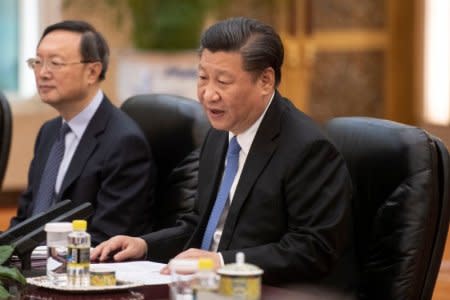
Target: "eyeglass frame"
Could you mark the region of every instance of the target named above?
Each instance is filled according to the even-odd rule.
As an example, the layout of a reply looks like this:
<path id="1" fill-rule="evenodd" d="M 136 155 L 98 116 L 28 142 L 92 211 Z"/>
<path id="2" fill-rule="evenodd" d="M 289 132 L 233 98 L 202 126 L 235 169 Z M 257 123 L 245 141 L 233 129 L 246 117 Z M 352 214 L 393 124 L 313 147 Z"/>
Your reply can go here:
<path id="1" fill-rule="evenodd" d="M 51 60 L 41 60 L 37 58 L 30 58 L 26 60 L 26 62 L 29 68 L 34 71 L 39 68 L 42 68 L 46 66 L 48 70 L 52 71 L 56 71 L 59 70 L 65 66 L 79 64 L 85 64 L 89 63 L 100 62 L 100 60 L 84 60 L 73 62 L 56 62 Z M 37 68 L 36 62 L 38 62 L 39 61 L 43 61 L 42 65 Z"/>

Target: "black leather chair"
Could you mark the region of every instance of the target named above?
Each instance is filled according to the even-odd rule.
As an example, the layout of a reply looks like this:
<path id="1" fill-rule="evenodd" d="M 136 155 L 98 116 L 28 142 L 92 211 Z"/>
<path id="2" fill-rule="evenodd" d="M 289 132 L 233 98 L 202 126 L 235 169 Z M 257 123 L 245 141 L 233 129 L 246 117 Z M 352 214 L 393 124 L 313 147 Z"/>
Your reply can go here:
<path id="1" fill-rule="evenodd" d="M 170 226 L 174 223 L 179 214 L 192 210 L 197 184 L 198 162 L 199 149 L 210 126 L 201 106 L 197 101 L 179 96 L 164 94 L 147 94 L 130 97 L 122 104 L 121 109 L 137 122 L 143 131 L 151 146 L 157 170 L 156 202 L 154 210 L 156 223 L 154 226 L 154 230 Z"/>
<path id="2" fill-rule="evenodd" d="M 11 140 L 12 124 L 12 117 L 10 107 L 8 102 L 5 96 L 0 91 L 0 189 L 1 189 L 8 162 L 10 149 Z"/>
<path id="3" fill-rule="evenodd" d="M 443 252 L 449 225 L 449 155 L 447 149 L 440 140 L 419 128 L 380 119 L 358 117 L 335 118 L 326 124 L 326 130 L 346 160 L 353 182 L 353 207 L 356 256 L 359 276 L 358 299 L 431 299 Z"/>

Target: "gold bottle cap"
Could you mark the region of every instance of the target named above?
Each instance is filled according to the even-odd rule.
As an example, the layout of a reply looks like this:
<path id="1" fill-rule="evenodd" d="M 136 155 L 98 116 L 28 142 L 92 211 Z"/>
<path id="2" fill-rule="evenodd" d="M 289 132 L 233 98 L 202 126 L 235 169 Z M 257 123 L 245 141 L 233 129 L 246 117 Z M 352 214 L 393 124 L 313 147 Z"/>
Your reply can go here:
<path id="1" fill-rule="evenodd" d="M 85 220 L 73 220 L 72 223 L 72 227 L 74 231 L 86 231 L 87 227 L 87 221 Z"/>
<path id="2" fill-rule="evenodd" d="M 198 270 L 212 270 L 214 268 L 214 264 L 212 259 L 210 258 L 200 258 L 198 261 Z"/>

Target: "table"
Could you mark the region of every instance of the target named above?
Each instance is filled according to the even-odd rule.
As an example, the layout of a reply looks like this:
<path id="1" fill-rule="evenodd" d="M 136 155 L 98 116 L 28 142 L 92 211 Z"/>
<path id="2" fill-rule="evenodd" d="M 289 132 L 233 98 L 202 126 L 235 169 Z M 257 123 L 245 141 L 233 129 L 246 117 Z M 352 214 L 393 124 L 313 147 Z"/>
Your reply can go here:
<path id="1" fill-rule="evenodd" d="M 145 286 L 122 291 L 87 293 L 76 293 L 59 291 L 41 288 L 30 285 L 29 284 L 22 292 L 20 299 L 49 299 L 68 300 L 97 299 L 112 300 L 116 299 L 127 300 L 140 300 L 144 299 L 157 300 L 165 300 L 169 299 L 169 289 L 167 285 L 159 285 Z M 331 299 L 317 290 L 313 291 L 308 289 L 304 291 L 295 291 L 269 286 L 262 286 L 262 296 L 261 300 L 308 300 Z M 339 300 L 343 298 L 335 298 Z"/>
<path id="2" fill-rule="evenodd" d="M 21 293 L 20 299 L 35 300 L 80 300 L 87 299 L 112 300 L 116 299 L 125 300 L 140 300 L 144 299 L 155 300 L 169 300 L 169 289 L 168 285 L 152 285 L 124 290 L 104 292 L 92 292 L 80 293 L 52 290 L 31 285 L 27 285 Z M 262 285 L 261 300 L 321 300 L 325 299 L 332 300 L 354 300 L 358 298 L 352 293 L 344 293 L 333 290 L 323 285 L 309 284 L 301 284 L 282 288 L 265 285 Z M 45 269 L 39 268 L 25 273 L 26 277 L 45 275 Z"/>

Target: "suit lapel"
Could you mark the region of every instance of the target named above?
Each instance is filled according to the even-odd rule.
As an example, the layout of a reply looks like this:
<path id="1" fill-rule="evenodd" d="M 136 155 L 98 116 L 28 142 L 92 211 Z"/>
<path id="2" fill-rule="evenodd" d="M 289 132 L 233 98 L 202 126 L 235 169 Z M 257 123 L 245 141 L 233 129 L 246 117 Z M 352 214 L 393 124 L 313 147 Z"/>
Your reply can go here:
<path id="1" fill-rule="evenodd" d="M 199 173 L 201 177 L 199 183 L 198 195 L 200 219 L 195 231 L 190 241 L 186 244 L 186 248 L 193 247 L 200 247 L 201 241 L 213 206 L 216 198 L 222 175 L 224 166 L 224 160 L 228 142 L 228 133 L 223 131 L 219 131 L 212 129 L 209 136 L 206 139 L 205 151 L 203 151 L 201 161 Z"/>
<path id="2" fill-rule="evenodd" d="M 80 141 L 71 161 L 63 181 L 59 195 L 62 196 L 70 185 L 79 177 L 84 168 L 86 163 L 98 145 L 98 137 L 104 132 L 112 110 L 112 105 L 106 97 L 104 97 L 99 107 L 93 117 L 90 121 Z"/>
<path id="3" fill-rule="evenodd" d="M 264 117 L 256 134 L 248 155 L 239 180 L 227 217 L 218 250 L 227 249 L 231 241 L 232 237 L 242 206 L 248 198 L 249 194 L 261 173 L 266 167 L 278 145 L 276 137 L 279 135 L 282 110 L 280 97 L 277 92 L 274 98 Z"/>
<path id="4" fill-rule="evenodd" d="M 48 132 L 42 133 L 39 139 L 42 139 L 42 141 L 39 141 L 40 146 L 38 150 L 38 154 L 35 156 L 40 158 L 35 160 L 36 164 L 34 174 L 38 176 L 39 180 L 34 180 L 33 190 L 37 192 L 39 188 L 40 184 L 40 180 L 44 171 L 47 161 L 49 155 L 52 147 L 58 135 L 60 127 L 62 123 L 62 119 L 63 118 L 59 117 L 53 120 L 49 126 Z"/>
<path id="5" fill-rule="evenodd" d="M 209 219 L 209 213 L 214 203 L 218 190 L 220 184 L 223 171 L 224 167 L 224 161 L 228 143 L 228 133 L 224 132 L 218 132 L 219 134 L 210 140 L 210 142 L 214 148 L 208 155 L 205 160 L 208 167 L 207 169 L 201 170 L 207 175 L 202 178 L 205 178 L 205 188 L 203 189 L 204 195 L 208 195 L 208 206 L 206 207 L 206 211 Z"/>

